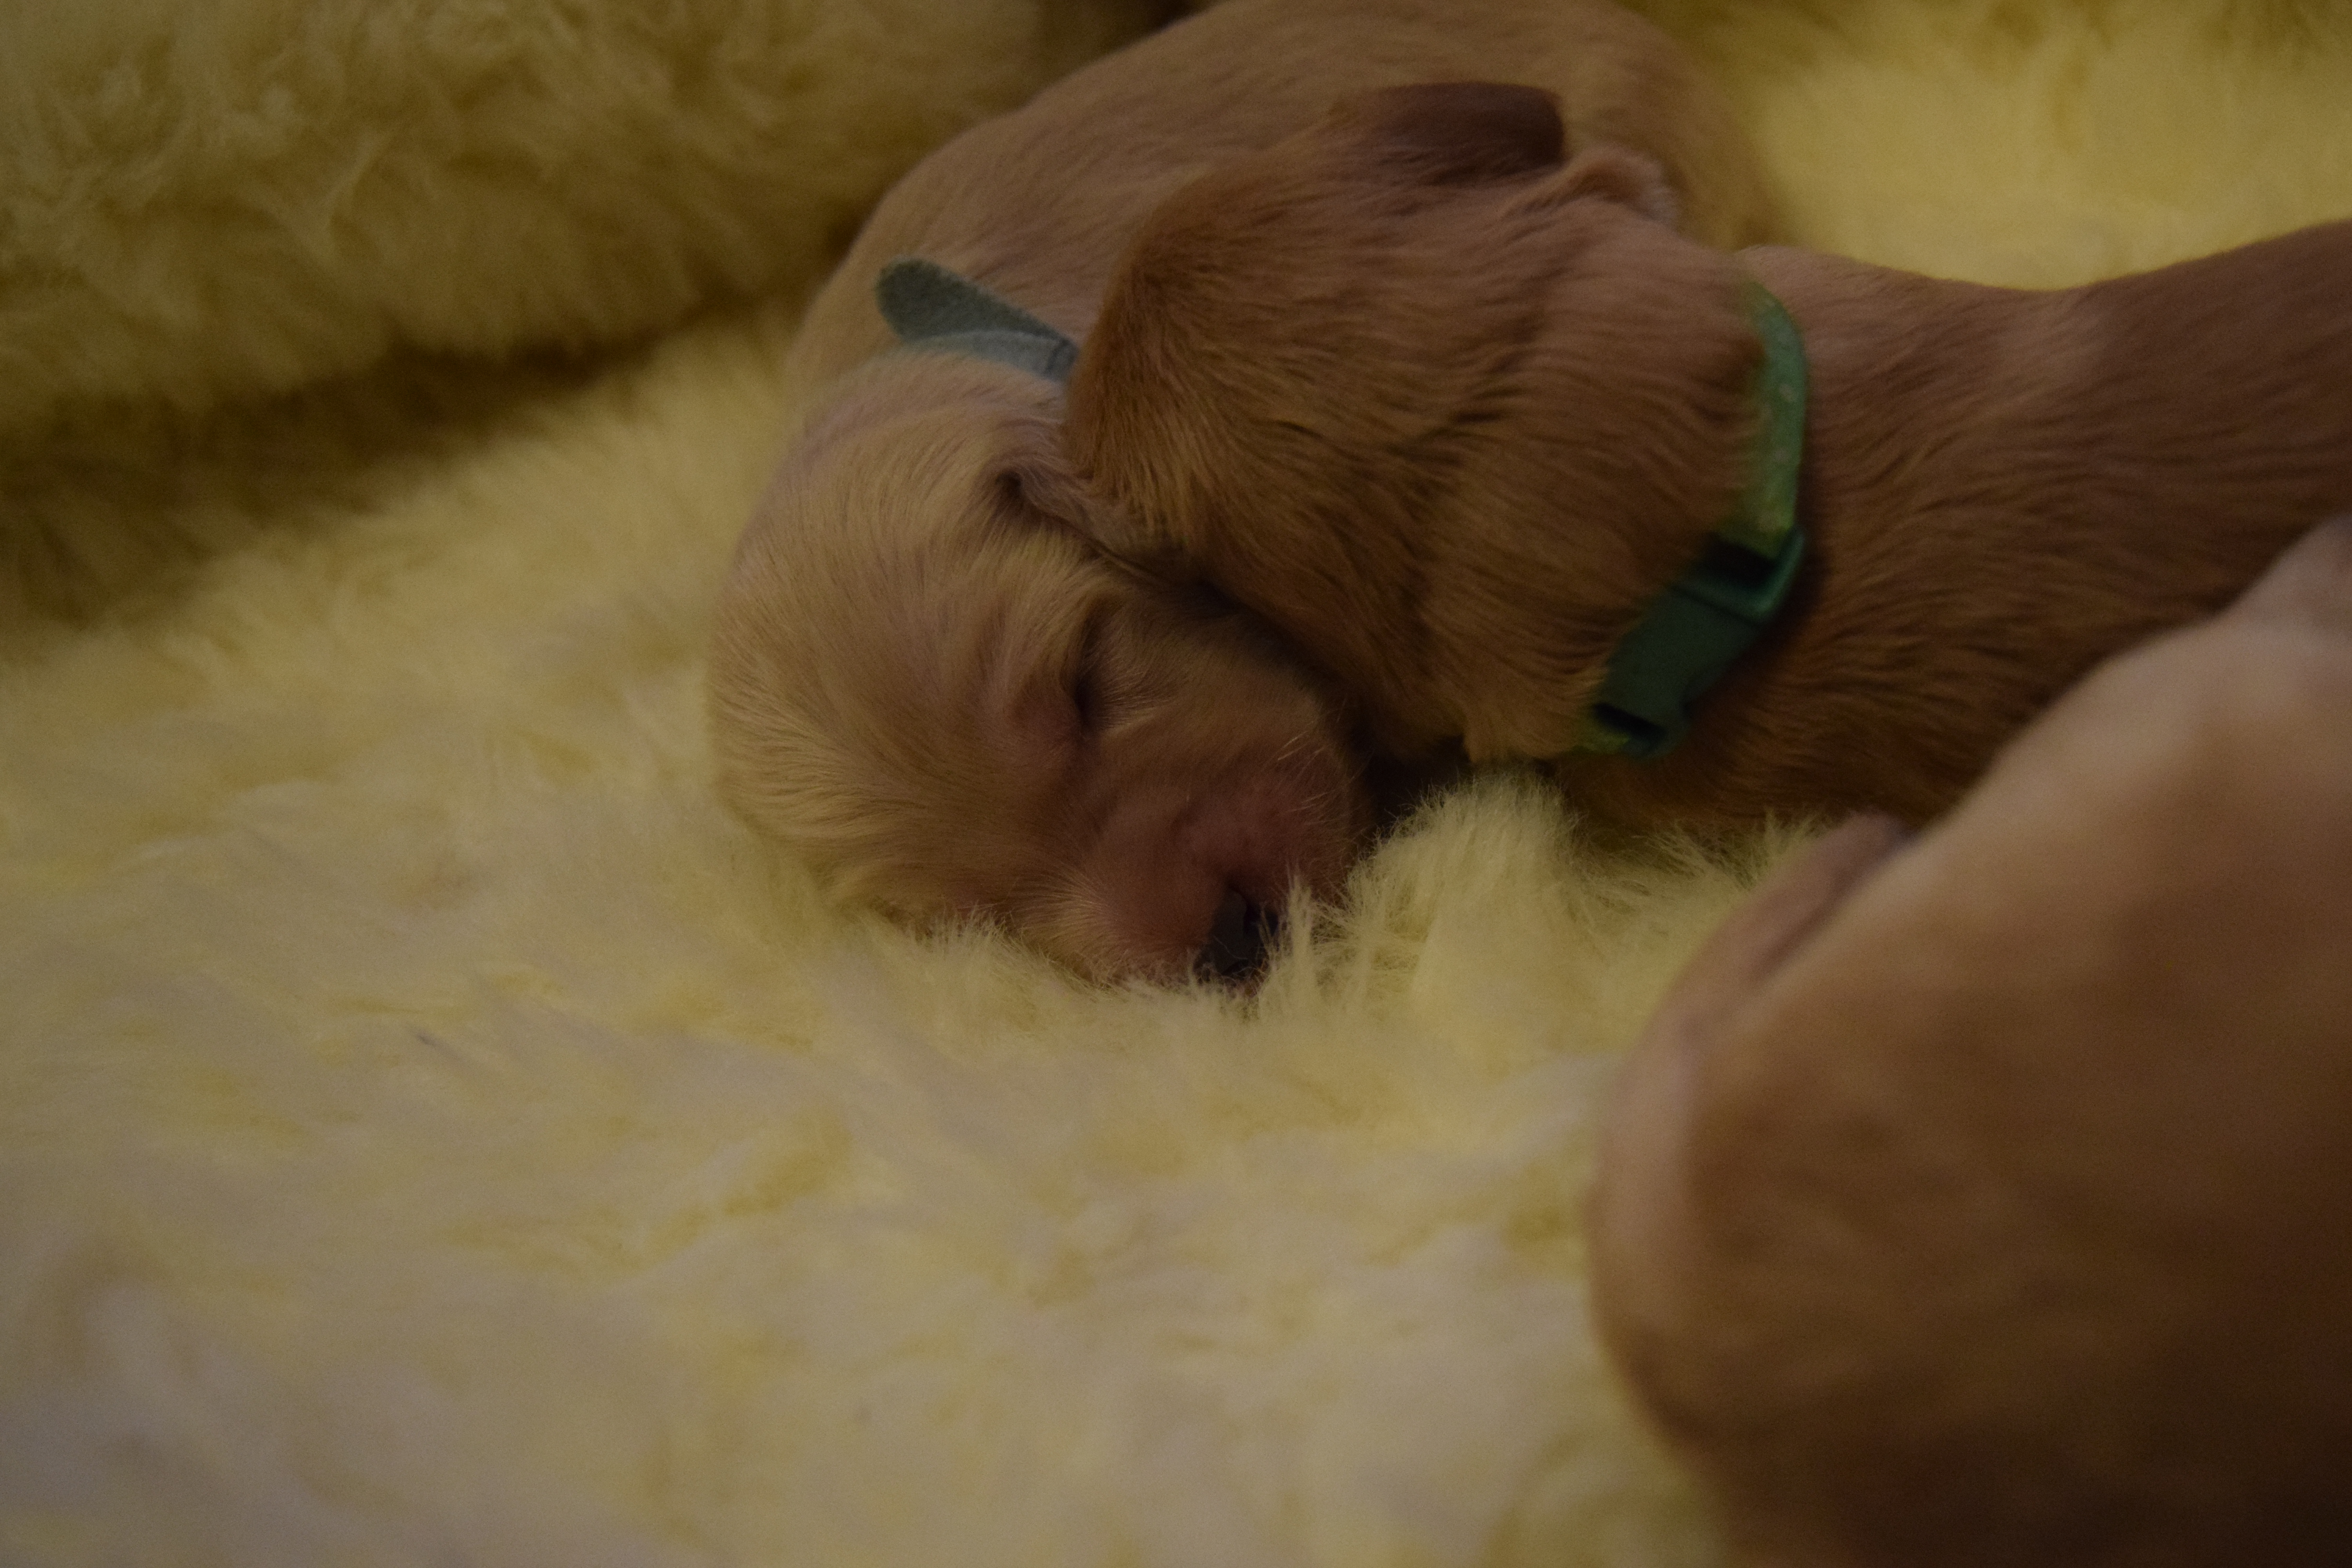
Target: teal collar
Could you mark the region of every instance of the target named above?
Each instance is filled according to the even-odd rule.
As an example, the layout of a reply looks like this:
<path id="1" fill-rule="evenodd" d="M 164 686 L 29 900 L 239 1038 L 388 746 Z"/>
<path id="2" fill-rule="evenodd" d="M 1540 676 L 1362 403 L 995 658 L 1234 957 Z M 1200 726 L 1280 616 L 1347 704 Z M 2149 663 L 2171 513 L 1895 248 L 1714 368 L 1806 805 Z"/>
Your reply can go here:
<path id="1" fill-rule="evenodd" d="M 902 256 L 885 264 L 876 281 L 877 302 L 885 321 L 906 346 L 965 353 L 1017 368 L 1066 384 L 1077 356 L 1077 344 L 1047 323 L 952 270 L 922 258 Z"/>
<path id="2" fill-rule="evenodd" d="M 1699 559 L 1651 605 L 1614 651 L 1576 750 L 1641 758 L 1660 755 L 1678 743 L 1690 728 L 1689 705 L 1710 688 L 1779 614 L 1793 584 L 1807 542 L 1794 515 L 1807 403 L 1808 370 L 1800 331 L 1779 300 L 1751 279 L 1743 285 L 1744 300 L 1765 353 L 1754 384 L 1758 419 L 1748 482 L 1729 519 L 1718 525 Z"/>

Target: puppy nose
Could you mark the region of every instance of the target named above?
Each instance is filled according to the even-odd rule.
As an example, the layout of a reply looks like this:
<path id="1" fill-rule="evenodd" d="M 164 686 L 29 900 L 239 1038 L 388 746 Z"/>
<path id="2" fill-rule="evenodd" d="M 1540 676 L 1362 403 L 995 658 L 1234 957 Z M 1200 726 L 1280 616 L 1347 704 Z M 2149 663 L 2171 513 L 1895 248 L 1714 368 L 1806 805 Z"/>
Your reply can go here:
<path id="1" fill-rule="evenodd" d="M 1230 984 L 1253 979 L 1265 965 L 1272 947 L 1280 936 L 1283 916 L 1280 909 L 1256 904 L 1236 889 L 1229 889 L 1217 909 L 1208 940 L 1195 960 L 1196 973 Z"/>

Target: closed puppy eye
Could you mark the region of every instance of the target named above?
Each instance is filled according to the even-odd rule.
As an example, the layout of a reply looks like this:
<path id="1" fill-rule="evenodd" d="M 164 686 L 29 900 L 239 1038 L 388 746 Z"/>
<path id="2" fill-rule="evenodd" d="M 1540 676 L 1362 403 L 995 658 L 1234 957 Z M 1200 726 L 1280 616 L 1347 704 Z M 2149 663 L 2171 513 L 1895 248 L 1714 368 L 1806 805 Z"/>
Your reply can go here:
<path id="1" fill-rule="evenodd" d="M 1069 764 L 1100 731 L 1109 713 L 1115 694 L 1104 667 L 1100 611 L 1096 611 L 1067 639 L 1016 653 L 1020 673 L 1003 687 L 1002 716 L 1007 732 L 1025 757 L 1056 768 Z"/>

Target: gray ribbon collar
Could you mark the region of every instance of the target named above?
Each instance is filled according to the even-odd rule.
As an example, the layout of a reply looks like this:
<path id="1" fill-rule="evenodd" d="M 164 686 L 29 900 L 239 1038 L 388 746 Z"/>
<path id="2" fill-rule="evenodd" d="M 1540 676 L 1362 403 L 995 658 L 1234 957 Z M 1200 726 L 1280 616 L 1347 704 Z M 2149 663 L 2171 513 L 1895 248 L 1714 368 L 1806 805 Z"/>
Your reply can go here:
<path id="1" fill-rule="evenodd" d="M 1043 321 L 952 270 L 919 257 L 901 256 L 884 265 L 876 282 L 876 300 L 887 323 L 907 347 L 971 354 L 1066 384 L 1079 351 L 1075 342 Z"/>

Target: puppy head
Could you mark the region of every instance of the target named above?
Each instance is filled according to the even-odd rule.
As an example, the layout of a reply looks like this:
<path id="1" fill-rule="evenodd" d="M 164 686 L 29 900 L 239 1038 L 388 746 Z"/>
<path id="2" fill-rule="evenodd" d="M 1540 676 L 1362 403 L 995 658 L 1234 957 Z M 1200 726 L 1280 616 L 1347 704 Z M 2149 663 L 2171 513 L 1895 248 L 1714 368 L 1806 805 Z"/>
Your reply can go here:
<path id="1" fill-rule="evenodd" d="M 1691 965 L 1637 1048 L 1612 1114 L 1594 1211 L 1596 1299 L 1611 1342 L 1664 1426 L 1723 1489 L 1735 1527 L 1778 1561 L 1844 1564 L 2336 1563 L 2352 1551 L 2352 970 L 2342 954 L 2352 895 L 2352 521 L 2315 531 L 2226 616 L 2112 660 L 2023 734 L 1954 814 L 1910 845 L 1890 824 L 1864 822 L 1832 834 L 1740 910 Z"/>
<path id="2" fill-rule="evenodd" d="M 1458 734 L 1475 754 L 1554 754 L 1573 739 L 1612 646 L 1696 552 L 1738 490 L 1757 342 L 1739 304 L 1736 266 L 1673 231 L 1674 202 L 1655 165 L 1631 151 L 1600 146 L 1565 159 L 1557 110 L 1536 89 L 1461 82 L 1391 89 L 1350 100 L 1322 124 L 1205 175 L 1151 216 L 1121 264 L 1073 377 L 1067 438 L 1075 467 L 1099 493 L 1106 547 L 1171 577 L 1196 571 L 1272 621 L 1363 700 L 1381 743 L 1406 753 Z"/>
<path id="3" fill-rule="evenodd" d="M 1293 885 L 1332 892 L 1366 825 L 1366 808 L 1335 703 L 1242 618 L 1108 563 L 1067 521 L 1084 505 L 1055 447 L 1057 389 L 1016 370 L 940 353 L 899 353 L 858 371 L 794 447 L 740 548 L 719 605 L 710 679 L 713 732 L 722 791 L 751 824 L 800 850 L 840 894 L 916 921 L 992 917 L 1089 974 L 1181 975 L 1215 936 L 1230 940 L 1249 912 L 1279 913 Z"/>

